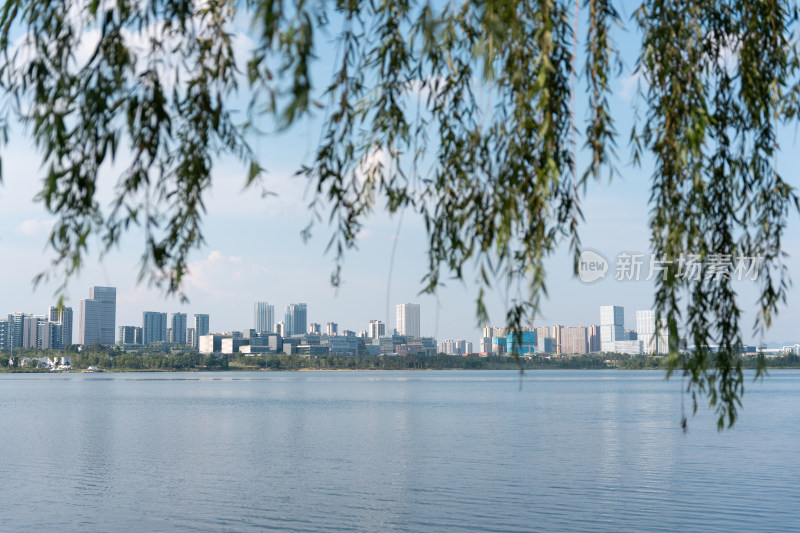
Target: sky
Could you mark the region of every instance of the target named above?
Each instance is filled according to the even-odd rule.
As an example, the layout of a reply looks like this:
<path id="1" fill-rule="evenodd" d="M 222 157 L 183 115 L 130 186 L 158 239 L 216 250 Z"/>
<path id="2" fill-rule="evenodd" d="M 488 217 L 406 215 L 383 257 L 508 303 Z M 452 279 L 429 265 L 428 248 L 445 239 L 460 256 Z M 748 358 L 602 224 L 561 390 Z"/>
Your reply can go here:
<path id="1" fill-rule="evenodd" d="M 142 325 L 142 311 L 209 313 L 212 331 L 238 330 L 253 327 L 253 303 L 264 300 L 274 305 L 278 321 L 288 303 L 307 302 L 309 323 L 337 322 L 340 329 L 363 330 L 372 319 L 384 320 L 389 331 L 395 326 L 395 304 L 420 303 L 422 334 L 444 339 L 466 339 L 478 346 L 481 325 L 475 319 L 476 284 L 470 272 L 463 281 L 447 280 L 436 295 L 420 295 L 421 281 L 427 266 L 426 249 L 427 237 L 421 220 L 409 212 L 400 217 L 377 212 L 369 218 L 356 249 L 347 254 L 340 288 L 330 286 L 334 257 L 325 251 L 331 228 L 318 224 L 311 239 L 305 243 L 299 234 L 311 218 L 307 207 L 312 198 L 303 179 L 294 176 L 295 169 L 310 161 L 320 133 L 318 116 L 286 131 L 252 140 L 266 173 L 261 185 L 276 195 L 262 197 L 260 188 L 243 188 L 246 171 L 232 160 L 217 161 L 206 200 L 208 211 L 203 224 L 206 244 L 190 254 L 189 274 L 183 287 L 190 303 L 184 304 L 145 282 L 137 283 L 144 235 L 135 229 L 123 238 L 119 247 L 100 259 L 95 244 L 81 273 L 67 282 L 66 303 L 75 309 L 75 339 L 77 335 L 79 301 L 87 296 L 90 284 L 117 287 L 117 325 Z M 619 252 L 649 252 L 648 204 L 651 163 L 645 160 L 641 168 L 631 166 L 627 142 L 635 107 L 644 103 L 637 94 L 633 68 L 636 36 L 630 33 L 616 35 L 626 63 L 620 76 L 612 81 L 611 106 L 619 134 L 619 177 L 589 184 L 582 202 L 585 220 L 580 231 L 583 247 L 596 250 L 612 262 L 607 278 L 587 285 L 572 275 L 572 257 L 565 245 L 546 261 L 548 297 L 544 298 L 535 325 L 590 325 L 599 323 L 600 305 L 624 305 L 626 328 L 635 328 L 635 310 L 652 308 L 654 285 L 645 281 L 616 281 L 613 260 Z M 53 219 L 35 199 L 44 172 L 29 137 L 18 127 L 7 146 L 2 148 L 3 182 L 0 186 L 0 316 L 17 311 L 42 314 L 56 302 L 59 279 L 33 286 L 33 276 L 47 268 L 54 254 L 46 246 Z M 764 340 L 782 343 L 800 339 L 796 332 L 800 293 L 791 287 L 788 300 Z M 745 342 L 759 342 L 749 329 L 755 317 L 757 294 L 754 282 L 738 283 Z M 782 151 L 777 162 L 788 180 L 796 186 L 797 138 L 794 130 L 781 132 Z M 796 273 L 800 251 L 800 219 L 793 213 L 784 243 L 790 273 Z M 486 297 L 492 325 L 502 325 L 509 296 L 499 288 Z M 108 203 L 116 176 L 110 173 L 101 177 L 99 197 Z M 577 118 L 586 116 L 581 92 L 586 80 L 578 79 Z M 586 155 L 578 153 L 579 169 Z"/>

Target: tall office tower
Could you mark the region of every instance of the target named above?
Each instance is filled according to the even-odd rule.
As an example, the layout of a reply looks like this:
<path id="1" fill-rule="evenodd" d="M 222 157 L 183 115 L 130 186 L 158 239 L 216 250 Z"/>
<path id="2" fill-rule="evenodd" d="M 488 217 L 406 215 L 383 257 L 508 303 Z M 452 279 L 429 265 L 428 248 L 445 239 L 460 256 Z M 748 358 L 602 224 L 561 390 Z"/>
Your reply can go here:
<path id="1" fill-rule="evenodd" d="M 186 345 L 189 346 L 196 347 L 197 343 L 197 338 L 195 334 L 195 329 L 193 328 L 187 328 L 186 333 Z"/>
<path id="2" fill-rule="evenodd" d="M 286 333 L 284 336 L 299 335 L 305 334 L 307 330 L 307 304 L 302 303 L 287 305 L 284 322 Z"/>
<path id="3" fill-rule="evenodd" d="M 171 319 L 171 325 L 172 335 L 171 342 L 182 345 L 186 345 L 187 313 L 173 313 Z"/>
<path id="4" fill-rule="evenodd" d="M 329 336 L 334 336 L 338 335 L 338 324 L 334 322 L 328 322 L 327 325 L 326 330 L 326 334 Z"/>
<path id="5" fill-rule="evenodd" d="M 101 307 L 100 302 L 92 299 L 80 300 L 79 333 L 79 344 L 85 346 L 90 346 L 100 342 L 100 319 Z"/>
<path id="6" fill-rule="evenodd" d="M 614 351 L 614 342 L 624 340 L 624 308 L 621 306 L 600 306 L 600 321 L 601 351 L 606 352 Z"/>
<path id="7" fill-rule="evenodd" d="M 656 332 L 656 316 L 654 310 L 640 310 L 636 312 L 636 330 L 638 337 L 642 344 L 642 352 L 646 354 L 651 354 L 656 353 L 661 354 L 665 354 L 669 352 L 669 336 L 666 317 L 661 319 L 661 326 Z"/>
<path id="8" fill-rule="evenodd" d="M 413 337 L 420 337 L 420 304 L 400 304 L 396 306 L 396 327 L 398 334 Z"/>
<path id="9" fill-rule="evenodd" d="M 254 327 L 256 332 L 260 333 L 264 332 L 269 333 L 273 332 L 274 326 L 274 305 L 270 305 L 266 302 L 256 302 L 254 306 Z"/>
<path id="10" fill-rule="evenodd" d="M 193 345 L 197 350 L 199 347 L 199 340 L 201 336 L 208 335 L 210 330 L 210 320 L 208 314 L 194 314 L 194 321 L 193 325 L 195 332 L 195 341 Z"/>
<path id="11" fill-rule="evenodd" d="M 167 342 L 167 313 L 151 312 L 143 312 L 143 344 L 146 345 L 157 342 Z"/>
<path id="12" fill-rule="evenodd" d="M 89 286 L 89 299 L 97 301 L 99 305 L 99 344 L 112 345 L 115 343 L 116 324 L 116 287 Z"/>
<path id="13" fill-rule="evenodd" d="M 600 327 L 597 325 L 593 325 L 589 327 L 588 336 L 588 347 L 589 353 L 597 353 L 601 351 L 600 332 Z"/>
<path id="14" fill-rule="evenodd" d="M 378 338 L 385 336 L 385 325 L 382 321 L 378 320 L 370 320 L 368 334 L 369 337 L 373 339 Z"/>
<path id="15" fill-rule="evenodd" d="M 321 335 L 321 325 L 318 323 L 311 323 L 308 329 L 308 333 L 311 334 Z"/>
<path id="16" fill-rule="evenodd" d="M 285 324 L 282 320 L 281 322 L 278 322 L 275 326 L 275 333 L 276 333 L 282 337 L 286 337 L 291 335 L 287 335 L 287 329 Z"/>

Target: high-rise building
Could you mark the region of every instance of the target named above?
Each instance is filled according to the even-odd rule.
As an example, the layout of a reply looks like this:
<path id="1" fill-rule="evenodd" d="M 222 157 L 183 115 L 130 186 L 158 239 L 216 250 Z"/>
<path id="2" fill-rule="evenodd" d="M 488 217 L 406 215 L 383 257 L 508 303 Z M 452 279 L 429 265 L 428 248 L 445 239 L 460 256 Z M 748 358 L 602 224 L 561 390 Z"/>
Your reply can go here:
<path id="1" fill-rule="evenodd" d="M 39 323 L 38 327 L 37 342 L 37 347 L 44 350 L 54 350 L 62 348 L 62 325 L 58 322 L 52 322 L 45 319 Z"/>
<path id="2" fill-rule="evenodd" d="M 143 314 L 143 344 L 146 345 L 158 342 L 167 342 L 167 313 L 151 312 L 144 311 Z"/>
<path id="3" fill-rule="evenodd" d="M 23 337 L 24 321 L 25 317 L 30 316 L 29 314 L 20 312 L 8 314 L 10 343 L 9 348 L 18 348 L 23 346 Z"/>
<path id="4" fill-rule="evenodd" d="M 199 349 L 199 339 L 201 336 L 208 335 L 210 330 L 210 320 L 208 314 L 194 314 L 193 327 L 195 331 L 194 336 L 194 342 L 192 345 L 195 349 Z"/>
<path id="5" fill-rule="evenodd" d="M 580 326 L 576 327 L 564 327 L 562 331 L 562 340 L 561 353 L 566 354 L 585 354 L 588 352 L 587 331 L 586 327 Z"/>
<path id="6" fill-rule="evenodd" d="M 600 332 L 600 327 L 597 325 L 593 325 L 589 327 L 588 336 L 588 349 L 590 353 L 598 353 L 601 351 Z"/>
<path id="7" fill-rule="evenodd" d="M 10 350 L 11 347 L 10 342 L 10 333 L 11 329 L 9 320 L 5 318 L 0 318 L 0 351 L 5 350 Z"/>
<path id="8" fill-rule="evenodd" d="M 420 338 L 420 304 L 400 304 L 396 306 L 396 328 L 399 335 Z"/>
<path id="9" fill-rule="evenodd" d="M 264 332 L 269 333 L 273 332 L 274 326 L 274 305 L 270 305 L 266 302 L 256 302 L 254 306 L 254 327 L 256 332 L 259 333 Z"/>
<path id="10" fill-rule="evenodd" d="M 564 346 L 565 338 L 565 326 L 558 325 L 554 325 L 552 329 L 552 336 L 555 340 L 555 346 L 556 354 L 560 355 L 566 353 Z"/>
<path id="11" fill-rule="evenodd" d="M 141 345 L 143 336 L 141 327 L 131 326 L 119 326 L 119 338 L 118 343 L 121 345 Z"/>
<path id="12" fill-rule="evenodd" d="M 116 288 L 112 287 L 93 286 L 89 288 L 89 299 L 81 300 L 80 315 L 79 343 L 83 345 L 91 345 L 96 343 L 110 345 L 114 344 L 116 324 Z"/>
<path id="13" fill-rule="evenodd" d="M 327 325 L 326 330 L 326 334 L 329 336 L 334 336 L 338 335 L 338 324 L 334 322 L 328 322 Z"/>
<path id="14" fill-rule="evenodd" d="M 308 332 L 309 334 L 313 334 L 320 335 L 321 333 L 321 325 L 318 323 L 313 323 L 313 322 L 309 325 Z"/>
<path id="15" fill-rule="evenodd" d="M 187 320 L 187 313 L 173 313 L 171 317 L 171 329 L 172 331 L 171 342 L 176 344 L 183 345 L 187 344 L 186 338 Z"/>
<path id="16" fill-rule="evenodd" d="M 282 320 L 281 322 L 278 322 L 275 326 L 275 333 L 276 333 L 282 337 L 287 337 L 291 335 L 287 335 L 287 329 L 285 324 Z"/>
<path id="17" fill-rule="evenodd" d="M 370 320 L 368 334 L 369 337 L 375 339 L 379 338 L 385 335 L 385 325 L 382 321 L 378 320 Z"/>
<path id="18" fill-rule="evenodd" d="M 606 352 L 610 352 L 614 351 L 614 342 L 619 341 L 626 340 L 624 334 L 624 308 L 621 306 L 600 306 L 600 325 L 601 351 Z"/>
<path id="19" fill-rule="evenodd" d="M 656 353 L 661 354 L 665 354 L 669 352 L 669 336 L 666 318 L 661 318 L 661 326 L 656 333 L 656 316 L 654 310 L 640 310 L 636 312 L 636 330 L 638 337 L 642 344 L 642 352 L 646 354 L 651 354 Z"/>
<path id="20" fill-rule="evenodd" d="M 537 340 L 537 335 L 536 331 L 522 330 L 524 331 L 509 331 L 507 334 L 507 353 L 511 354 L 526 355 L 531 355 L 536 352 Z"/>
<path id="21" fill-rule="evenodd" d="M 89 298 L 100 302 L 100 343 L 106 345 L 112 345 L 115 343 L 116 323 L 116 287 L 92 286 L 89 289 Z"/>
<path id="22" fill-rule="evenodd" d="M 302 335 L 306 333 L 307 329 L 307 304 L 303 303 L 299 303 L 297 304 L 291 304 L 286 308 L 284 324 L 286 332 L 283 336 L 287 337 L 293 335 Z"/>
<path id="23" fill-rule="evenodd" d="M 41 344 L 39 336 L 39 325 L 42 323 L 47 323 L 47 317 L 40 315 L 26 315 L 23 320 L 23 330 L 22 347 L 31 348 L 41 348 Z"/>
<path id="24" fill-rule="evenodd" d="M 79 333 L 79 344 L 87 347 L 100 342 L 100 335 L 101 307 L 100 302 L 92 299 L 80 300 Z"/>
<path id="25" fill-rule="evenodd" d="M 465 355 L 471 353 L 473 347 L 472 342 L 463 339 L 457 340 L 448 339 L 438 343 L 438 352 L 450 355 Z"/>
<path id="26" fill-rule="evenodd" d="M 48 313 L 50 322 L 59 323 L 61 324 L 61 347 L 73 344 L 72 343 L 73 312 L 71 307 L 62 306 L 60 313 L 58 307 L 58 306 L 51 306 Z"/>

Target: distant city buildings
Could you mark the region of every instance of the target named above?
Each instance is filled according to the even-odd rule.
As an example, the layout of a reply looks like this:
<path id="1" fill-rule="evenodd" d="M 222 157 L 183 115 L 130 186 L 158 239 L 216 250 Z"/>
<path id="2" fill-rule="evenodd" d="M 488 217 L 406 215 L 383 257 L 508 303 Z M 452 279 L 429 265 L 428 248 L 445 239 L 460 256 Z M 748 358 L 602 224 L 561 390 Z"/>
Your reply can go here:
<path id="1" fill-rule="evenodd" d="M 600 329 L 601 351 L 606 352 L 611 352 L 615 351 L 613 342 L 626 340 L 624 333 L 624 308 L 620 306 L 600 306 Z"/>
<path id="2" fill-rule="evenodd" d="M 404 335 L 412 337 L 420 337 L 420 304 L 406 303 L 408 304 L 400 304 L 396 306 L 396 328 L 399 335 Z"/>
<path id="3" fill-rule="evenodd" d="M 533 331 L 508 331 L 506 340 L 507 350 L 507 354 L 514 354 L 522 356 L 529 356 L 536 353 L 537 343 L 537 335 L 535 330 Z"/>
<path id="4" fill-rule="evenodd" d="M 266 302 L 256 302 L 254 306 L 254 328 L 258 333 L 265 332 L 270 333 L 274 331 L 274 323 L 275 319 L 274 312 L 274 305 L 271 305 Z"/>
<path id="5" fill-rule="evenodd" d="M 642 346 L 642 352 L 646 354 L 665 354 L 669 352 L 669 336 L 666 318 L 661 318 L 661 327 L 656 332 L 656 316 L 654 310 L 640 310 L 636 312 L 636 319 L 638 338 L 641 342 Z"/>
<path id="6" fill-rule="evenodd" d="M 385 329 L 385 325 L 382 321 L 378 320 L 370 320 L 369 327 L 366 336 L 374 339 L 378 339 L 386 334 Z"/>
<path id="7" fill-rule="evenodd" d="M 589 344 L 588 349 L 589 353 L 598 353 L 601 351 L 601 347 L 600 326 L 596 325 L 589 326 L 588 335 L 588 342 Z"/>
<path id="8" fill-rule="evenodd" d="M 147 345 L 159 342 L 167 342 L 167 313 L 145 311 L 143 314 L 143 344 Z"/>
<path id="9" fill-rule="evenodd" d="M 473 353 L 473 343 L 465 340 L 454 340 L 448 339 L 438 343 L 438 352 L 449 355 L 465 355 Z"/>
<path id="10" fill-rule="evenodd" d="M 73 329 L 73 311 L 71 307 L 63 306 L 59 310 L 58 306 L 51 306 L 49 309 L 49 321 L 52 322 L 61 324 L 61 346 L 72 345 Z"/>
<path id="11" fill-rule="evenodd" d="M 285 332 L 282 336 L 299 335 L 305 334 L 307 330 L 307 306 L 304 302 L 287 306 L 284 319 L 284 324 Z"/>
<path id="12" fill-rule="evenodd" d="M 187 343 L 186 335 L 187 325 L 187 313 L 173 313 L 171 319 L 171 333 L 170 342 L 181 345 L 186 345 Z"/>
<path id="13" fill-rule="evenodd" d="M 210 331 L 210 319 L 208 314 L 194 314 L 193 321 L 193 329 L 194 329 L 192 346 L 196 349 L 199 347 L 199 338 L 204 335 L 207 335 Z"/>
<path id="14" fill-rule="evenodd" d="M 395 355 L 422 354 L 439 352 L 456 355 L 473 353 L 473 345 L 470 341 L 449 339 L 439 342 L 432 338 L 420 337 L 420 304 L 401 304 L 396 306 L 397 328 L 389 334 L 383 320 L 370 320 L 368 327 L 358 332 L 348 329 L 340 331 L 338 322 L 309 322 L 307 303 L 298 303 L 287 305 L 283 321 L 274 324 L 274 306 L 265 302 L 254 302 L 253 328 L 211 335 L 209 314 L 194 314 L 190 323 L 186 313 L 166 313 L 147 311 L 142 314 L 142 326 L 119 326 L 111 336 L 125 349 L 134 350 L 151 344 L 170 343 L 177 346 L 153 348 L 179 350 L 184 345 L 209 353 L 239 353 L 250 355 L 269 353 L 288 353 L 304 355 L 334 354 Z M 624 307 L 600 306 L 600 324 L 585 326 L 551 325 L 527 326 L 517 333 L 503 327 L 484 326 L 479 342 L 479 353 L 494 356 L 513 354 L 524 356 L 561 357 L 591 353 L 666 354 L 669 349 L 669 337 L 665 319 L 657 328 L 654 310 L 636 310 L 636 329 L 625 329 Z M 0 318 L 0 350 L 23 348 L 58 349 L 71 343 L 72 308 L 51 306 L 44 315 L 18 312 Z M 94 286 L 89 288 L 89 298 L 81 300 L 78 342 L 88 346 L 108 338 L 108 326 L 116 322 L 116 288 Z"/>
<path id="15" fill-rule="evenodd" d="M 561 343 L 561 353 L 570 354 L 584 354 L 588 353 L 588 345 L 587 328 L 583 326 L 576 327 L 564 327 L 561 332 L 562 336 Z"/>
<path id="16" fill-rule="evenodd" d="M 115 341 L 116 325 L 116 287 L 92 286 L 89 289 L 89 298 L 80 301 L 79 345 L 89 346 L 97 343 L 108 345 L 113 345 Z"/>
<path id="17" fill-rule="evenodd" d="M 119 326 L 118 343 L 123 346 L 129 345 L 132 346 L 143 345 L 143 336 L 142 327 L 132 326 Z"/>

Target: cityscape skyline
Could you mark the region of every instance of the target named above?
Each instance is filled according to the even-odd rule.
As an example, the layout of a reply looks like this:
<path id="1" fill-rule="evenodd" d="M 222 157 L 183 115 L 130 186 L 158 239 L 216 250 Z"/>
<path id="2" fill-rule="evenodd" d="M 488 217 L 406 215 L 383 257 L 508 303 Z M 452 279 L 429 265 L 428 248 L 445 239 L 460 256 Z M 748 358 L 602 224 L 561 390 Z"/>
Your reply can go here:
<path id="1" fill-rule="evenodd" d="M 442 340 L 420 334 L 420 304 L 396 304 L 396 317 L 394 328 L 388 331 L 382 320 L 371 319 L 366 329 L 358 331 L 343 329 L 341 337 L 372 340 L 367 344 L 379 346 L 380 353 L 391 353 L 400 344 L 405 353 L 412 353 L 415 348 L 405 342 L 423 339 L 427 351 L 438 345 L 438 352 L 452 354 L 545 354 L 622 353 L 635 354 L 650 353 L 665 354 L 669 351 L 670 341 L 665 318 L 657 327 L 655 310 L 635 310 L 635 328 L 625 328 L 624 306 L 604 305 L 599 307 L 599 324 L 573 326 L 561 324 L 535 325 L 534 321 L 516 332 L 502 327 L 488 325 L 483 327 L 477 350 L 470 340 L 446 338 Z M 308 305 L 304 303 L 289 304 L 286 308 L 285 321 L 274 324 L 273 331 L 266 330 L 273 306 L 261 301 L 254 302 L 254 328 L 245 327 L 228 330 L 210 330 L 210 313 L 195 313 L 189 329 L 187 312 L 167 312 L 142 311 L 142 326 L 120 325 L 117 335 L 100 343 L 101 332 L 115 326 L 116 309 L 116 287 L 89 286 L 89 298 L 81 301 L 78 344 L 120 344 L 124 346 L 167 344 L 197 348 L 221 347 L 231 353 L 246 346 L 249 353 L 267 353 L 281 350 L 281 346 L 290 344 L 293 350 L 309 343 L 308 338 L 322 339 L 325 350 L 341 349 L 355 353 L 357 346 L 348 341 L 333 341 L 338 335 L 338 322 L 328 321 L 324 331 L 320 322 L 308 322 Z M 71 337 L 72 310 L 68 307 L 49 306 L 46 316 L 17 311 L 0 320 L 0 350 L 12 347 L 27 347 L 57 349 L 68 345 Z M 322 354 L 312 343 L 304 348 L 307 355 Z M 678 346 L 686 349 L 686 340 L 677 339 Z M 754 351 L 754 347 L 744 342 L 743 349 Z M 800 350 L 800 342 L 790 346 L 794 351 Z M 214 341 L 210 344 L 203 337 L 215 337 Z"/>
<path id="2" fill-rule="evenodd" d="M 577 324 L 573 321 L 542 325 L 542 320 L 534 321 L 524 331 L 535 332 L 538 339 L 553 337 L 554 346 L 569 346 L 567 353 L 600 352 L 628 352 L 634 349 L 628 332 L 636 332 L 643 350 L 649 346 L 658 353 L 665 353 L 669 344 L 663 317 L 660 332 L 656 335 L 655 313 L 652 309 L 635 311 L 635 317 L 625 322 L 624 306 L 603 306 L 599 307 L 599 319 L 596 324 Z M 166 342 L 198 347 L 199 337 L 212 333 L 247 331 L 246 326 L 210 329 L 210 313 L 192 313 L 192 323 L 188 321 L 188 312 L 168 312 L 142 311 L 141 327 L 134 324 L 121 324 L 115 327 L 114 341 L 99 344 L 117 344 L 123 339 L 132 344 L 146 344 Z M 30 336 L 55 335 L 66 345 L 73 336 L 73 312 L 71 307 L 64 306 L 59 316 L 58 306 L 50 306 L 46 315 L 19 311 L 0 315 L 2 321 L 16 317 L 31 317 L 36 320 L 21 322 L 7 334 L 14 336 L 17 345 L 26 345 Z M 427 335 L 412 333 L 420 330 L 420 304 L 396 304 L 396 321 L 389 326 L 379 319 L 370 319 L 363 329 L 342 329 L 342 334 L 376 339 L 386 335 L 396 334 L 422 338 Z M 95 332 L 88 335 L 91 340 L 97 338 L 101 315 L 107 316 L 106 324 L 116 316 L 115 287 L 91 286 L 88 293 L 96 297 L 83 300 L 76 344 L 86 335 L 86 327 Z M 307 325 L 303 332 L 296 330 L 286 336 L 314 333 L 333 337 L 339 334 L 339 321 L 308 322 L 308 304 L 287 304 L 285 319 L 296 316 L 299 328 L 304 321 Z M 470 353 L 492 352 L 483 348 L 487 330 L 505 330 L 499 326 L 485 326 L 476 332 L 477 342 L 464 338 L 428 336 L 448 346 L 458 346 L 463 351 L 468 344 Z M 259 324 L 259 314 L 269 313 L 269 307 L 274 315 L 274 305 L 256 301 L 253 305 L 255 326 Z M 59 332 L 44 333 L 36 328 L 48 323 L 59 323 Z M 767 341 L 763 344 L 791 345 L 798 343 L 793 338 L 782 341 Z M 284 334 L 284 322 L 273 323 L 273 330 L 268 332 Z M 583 340 L 575 336 L 575 328 L 586 329 Z M 412 322 L 411 333 L 403 333 L 406 322 Z M 0 348 L 4 345 L 4 333 L 0 327 Z M 101 314 L 102 298 L 106 300 Z M 81 316 L 88 313 L 89 319 Z"/>

